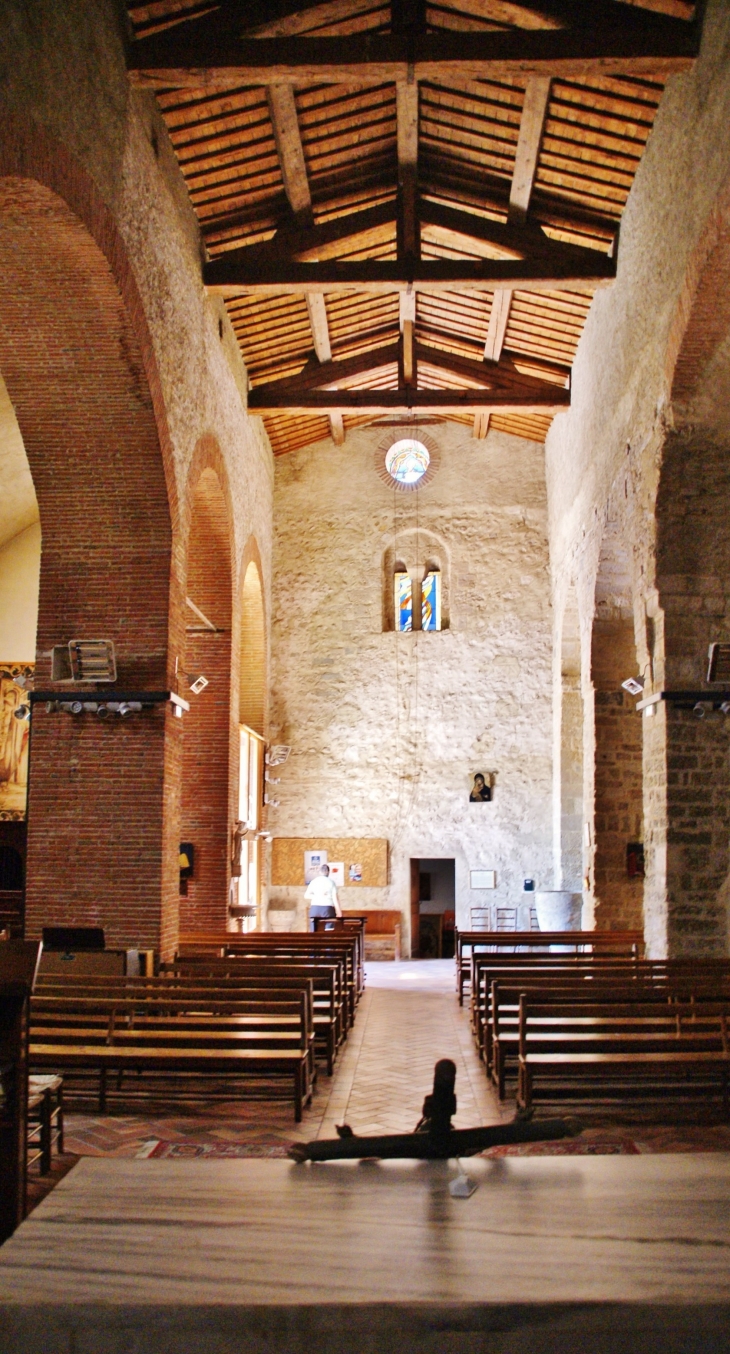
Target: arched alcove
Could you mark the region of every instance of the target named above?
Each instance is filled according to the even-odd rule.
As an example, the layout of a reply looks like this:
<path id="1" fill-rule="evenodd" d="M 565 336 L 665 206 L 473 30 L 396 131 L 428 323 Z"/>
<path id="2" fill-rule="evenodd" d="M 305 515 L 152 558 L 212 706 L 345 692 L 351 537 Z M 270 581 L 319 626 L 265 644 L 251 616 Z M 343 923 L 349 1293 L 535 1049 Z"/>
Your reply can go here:
<path id="1" fill-rule="evenodd" d="M 639 929 L 643 923 L 643 874 L 640 852 L 630 849 L 643 843 L 642 719 L 636 708 L 636 698 L 622 688 L 622 682 L 638 674 L 634 630 L 630 552 L 617 527 L 609 522 L 603 536 L 596 582 L 594 615 L 591 638 L 591 678 L 594 708 L 593 810 L 592 854 L 590 873 L 597 929 Z"/>
<path id="2" fill-rule="evenodd" d="M 51 146 L 42 130 L 23 152 L 23 176 L 8 168 L 28 130 L 23 128 L 10 150 L 0 147 L 6 177 L 0 178 L 0 366 L 25 450 L 38 506 L 42 534 L 35 689 L 53 688 L 50 651 L 77 638 L 110 638 L 116 651 L 117 687 L 130 691 L 164 690 L 169 684 L 168 647 L 172 551 L 172 525 L 163 448 L 148 376 L 146 330 L 124 252 L 111 220 L 81 171 L 69 168 L 66 152 Z M 171 842 L 177 828 L 164 789 L 174 742 L 171 717 L 163 705 L 127 719 L 98 719 L 90 711 L 76 717 L 37 703 L 32 716 L 26 895 L 26 931 L 36 937 L 44 924 L 102 925 L 108 945 L 169 947 L 177 922 L 177 880 Z M 30 175 L 37 160 L 41 176 L 70 186 L 70 201 Z"/>
<path id="3" fill-rule="evenodd" d="M 265 719 L 266 676 L 264 610 L 261 577 L 257 563 L 252 558 L 245 569 L 241 594 L 241 621 L 239 677 L 239 721 L 263 736 Z"/>
<path id="4" fill-rule="evenodd" d="M 183 684 L 192 707 L 185 717 L 182 783 L 180 841 L 193 847 L 193 870 L 180 901 L 180 928 L 182 932 L 226 927 L 230 870 L 230 826 L 232 821 L 230 776 L 232 727 L 230 718 L 232 581 L 231 572 L 231 532 L 229 511 L 218 471 L 208 463 L 194 483 L 191 497 L 187 563 L 187 617 Z M 197 694 L 190 688 L 203 677 L 206 684 Z"/>
<path id="5" fill-rule="evenodd" d="M 583 866 L 584 710 L 582 693 L 580 620 L 575 585 L 570 586 L 563 615 L 560 654 L 560 717 L 558 803 L 558 863 L 556 887 L 577 892 L 582 891 L 584 870 Z"/>

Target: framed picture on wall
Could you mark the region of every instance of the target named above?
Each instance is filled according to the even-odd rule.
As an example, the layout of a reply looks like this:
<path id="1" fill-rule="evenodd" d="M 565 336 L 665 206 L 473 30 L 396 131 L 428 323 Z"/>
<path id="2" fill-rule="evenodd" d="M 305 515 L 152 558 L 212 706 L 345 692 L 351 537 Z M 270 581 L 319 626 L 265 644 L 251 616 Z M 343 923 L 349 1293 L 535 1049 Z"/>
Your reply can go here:
<path id="1" fill-rule="evenodd" d="M 469 796 L 469 803 L 477 803 L 490 802 L 492 798 L 492 792 L 490 778 L 487 774 L 480 772 L 474 774 L 472 787 Z"/>
<path id="2" fill-rule="evenodd" d="M 28 707 L 28 695 L 24 685 L 32 680 L 34 669 L 32 664 L 0 663 L 0 819 L 21 821 L 25 819 L 28 787 L 28 758 L 30 723 L 28 719 L 19 717 L 20 713 Z"/>

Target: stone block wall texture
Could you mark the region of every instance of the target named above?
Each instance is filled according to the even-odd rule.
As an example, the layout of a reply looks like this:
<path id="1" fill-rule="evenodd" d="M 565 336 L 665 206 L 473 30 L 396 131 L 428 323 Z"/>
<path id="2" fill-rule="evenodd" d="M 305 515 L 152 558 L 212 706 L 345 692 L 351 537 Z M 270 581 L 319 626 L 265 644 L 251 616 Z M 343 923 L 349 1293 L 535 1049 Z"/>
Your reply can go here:
<path id="1" fill-rule="evenodd" d="M 607 741 L 620 748 L 618 717 L 591 682 L 591 647 L 601 546 L 608 525 L 624 546 L 628 562 L 636 664 L 645 681 L 645 693 L 702 681 L 708 641 L 725 635 L 726 522 L 730 517 L 725 469 L 729 437 L 730 345 L 727 299 L 730 271 L 727 227 L 730 186 L 730 12 L 722 0 L 708 0 L 701 56 L 692 72 L 670 79 L 623 217 L 616 284 L 595 297 L 574 363 L 570 412 L 555 419 L 546 443 L 551 569 L 557 629 L 571 583 L 576 585 L 581 623 L 583 688 L 586 716 L 584 812 L 591 836 L 596 885 L 601 871 L 597 827 L 604 831 L 617 817 L 600 784 Z M 648 953 L 725 953 L 728 945 L 728 835 L 724 809 L 728 791 L 725 734 L 717 719 L 706 726 L 665 708 L 642 722 L 644 825 L 647 869 L 643 907 Z M 626 764 L 638 770 L 635 749 Z M 599 917 L 598 896 L 589 899 Z"/>
<path id="2" fill-rule="evenodd" d="M 184 667 L 190 483 L 201 443 L 214 438 L 224 469 L 229 503 L 235 700 L 240 642 L 239 569 L 253 538 L 261 561 L 266 615 L 269 607 L 273 463 L 262 424 L 245 413 L 247 377 L 223 303 L 205 297 L 200 274 L 202 247 L 195 218 L 154 98 L 131 92 L 125 69 L 123 9 L 112 0 L 37 1 L 8 0 L 0 62 L 0 182 L 7 211 L 2 230 L 10 268 L 28 268 L 0 297 L 0 324 L 6 340 L 0 363 L 19 416 L 38 492 L 43 539 L 39 654 L 72 637 L 69 626 L 116 639 L 123 681 L 175 688 L 177 670 Z M 169 955 L 179 927 L 178 863 L 184 722 L 161 714 L 107 726 L 82 721 L 75 728 L 42 712 L 34 720 L 29 831 L 30 935 L 46 921 L 102 922 L 110 944 L 156 946 Z M 15 249 L 5 228 L 30 229 L 28 202 L 46 192 L 47 207 L 35 216 L 37 279 L 32 275 L 32 252 Z M 229 752 L 218 777 L 228 789 L 227 820 L 236 777 L 234 724 L 229 715 Z"/>
<path id="3" fill-rule="evenodd" d="M 470 907 L 488 902 L 513 905 L 522 901 L 522 879 L 530 875 L 547 888 L 552 885 L 551 634 L 542 446 L 496 433 L 476 442 L 463 427 L 444 425 L 430 430 L 442 453 L 438 473 L 418 494 L 395 491 L 378 476 L 375 451 L 383 430 L 350 432 L 342 449 L 327 441 L 276 462 L 271 738 L 293 744 L 291 757 L 277 772 L 279 808 L 271 811 L 269 825 L 275 836 L 376 836 L 390 841 L 390 884 L 386 889 L 345 889 L 344 905 L 401 909 L 409 930 L 411 857 L 455 859 L 457 924 L 468 925 Z M 450 627 L 442 632 L 401 634 L 385 630 L 383 565 L 405 553 L 416 559 L 425 549 L 414 537 L 422 535 L 450 573 Z M 495 772 L 493 803 L 468 803 L 473 774 Z M 303 889 L 272 889 L 273 914 L 289 903 L 304 923 Z M 492 893 L 469 890 L 469 869 L 495 868 L 498 888 Z"/>

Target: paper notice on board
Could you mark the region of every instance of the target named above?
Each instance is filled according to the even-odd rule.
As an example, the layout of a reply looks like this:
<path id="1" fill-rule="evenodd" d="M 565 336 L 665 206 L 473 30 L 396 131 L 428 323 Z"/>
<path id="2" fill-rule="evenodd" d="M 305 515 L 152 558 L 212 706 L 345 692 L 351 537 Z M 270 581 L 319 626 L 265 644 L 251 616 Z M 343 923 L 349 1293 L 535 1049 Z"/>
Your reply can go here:
<path id="1" fill-rule="evenodd" d="M 313 850 L 304 852 L 304 869 L 305 885 L 311 883 L 313 879 L 319 876 L 322 864 L 327 864 L 328 858 L 326 850 Z"/>

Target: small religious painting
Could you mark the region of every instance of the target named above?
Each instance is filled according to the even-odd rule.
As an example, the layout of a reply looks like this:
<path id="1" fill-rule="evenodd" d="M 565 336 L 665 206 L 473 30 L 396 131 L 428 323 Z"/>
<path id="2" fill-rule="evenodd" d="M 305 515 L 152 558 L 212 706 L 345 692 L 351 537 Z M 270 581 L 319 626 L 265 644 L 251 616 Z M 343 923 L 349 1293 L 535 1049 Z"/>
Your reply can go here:
<path id="1" fill-rule="evenodd" d="M 304 867 L 305 885 L 309 885 L 313 880 L 319 876 L 321 870 L 321 866 L 328 863 L 327 850 L 312 850 L 304 852 Z"/>
<path id="2" fill-rule="evenodd" d="M 396 630 L 400 632 L 410 632 L 413 628 L 413 593 L 411 577 L 407 572 L 396 572 L 394 577 L 395 597 L 395 620 Z"/>
<path id="3" fill-rule="evenodd" d="M 344 887 L 346 882 L 345 877 L 345 869 L 344 862 L 328 862 L 330 874 L 329 876 L 333 881 L 337 888 Z"/>
<path id="4" fill-rule="evenodd" d="M 490 802 L 492 797 L 491 785 L 487 776 L 483 773 L 476 773 L 473 779 L 473 783 L 469 797 L 470 802 L 475 803 Z"/>
<path id="5" fill-rule="evenodd" d="M 362 865 L 357 863 L 349 864 L 349 869 L 348 871 L 350 883 L 362 883 Z"/>
<path id="6" fill-rule="evenodd" d="M 28 758 L 30 723 L 28 719 L 16 717 L 16 713 L 28 707 L 28 695 L 25 686 L 30 683 L 33 675 L 33 666 L 25 664 L 0 663 L 0 820 L 25 820 L 28 783 Z"/>

